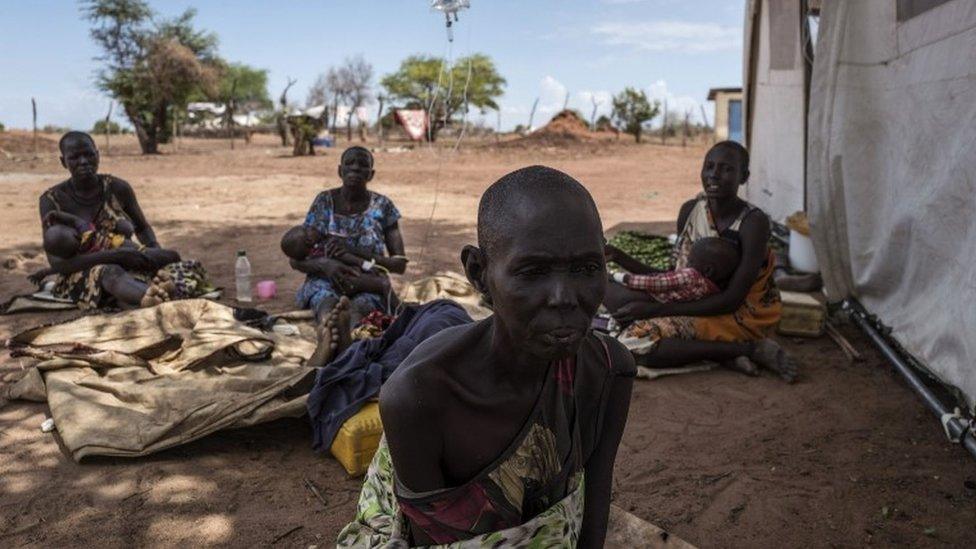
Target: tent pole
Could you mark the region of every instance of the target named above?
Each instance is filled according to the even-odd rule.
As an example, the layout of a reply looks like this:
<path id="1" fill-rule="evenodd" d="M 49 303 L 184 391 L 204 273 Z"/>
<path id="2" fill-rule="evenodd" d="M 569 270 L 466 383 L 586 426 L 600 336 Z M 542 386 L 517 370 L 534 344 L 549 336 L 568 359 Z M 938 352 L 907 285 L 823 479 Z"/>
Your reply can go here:
<path id="1" fill-rule="evenodd" d="M 866 317 L 866 313 L 862 306 L 854 300 L 846 300 L 843 307 L 851 313 L 851 317 L 858 326 L 869 338 L 887 360 L 891 362 L 912 388 L 919 394 L 926 405 L 940 420 L 944 415 L 953 413 L 928 386 L 920 379 L 915 371 L 892 346 L 888 343 L 886 339 Z M 952 438 L 959 437 L 959 442 L 976 458 L 976 440 L 968 425 L 956 418 L 951 416 L 946 423 L 946 429 Z"/>

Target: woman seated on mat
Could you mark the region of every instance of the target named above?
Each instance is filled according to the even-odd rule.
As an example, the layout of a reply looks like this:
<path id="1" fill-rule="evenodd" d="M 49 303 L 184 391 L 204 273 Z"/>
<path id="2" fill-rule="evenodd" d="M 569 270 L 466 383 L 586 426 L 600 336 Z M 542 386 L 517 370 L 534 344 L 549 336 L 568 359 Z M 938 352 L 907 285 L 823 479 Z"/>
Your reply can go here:
<path id="1" fill-rule="evenodd" d="M 165 300 L 205 293 L 205 273 L 197 262 L 181 262 L 178 252 L 160 248 L 153 231 L 142 212 L 132 187 L 124 180 L 98 172 L 99 154 L 91 135 L 73 130 L 63 135 L 59 143 L 62 165 L 72 174 L 69 179 L 50 188 L 40 198 L 40 213 L 43 231 L 43 243 L 50 267 L 31 274 L 29 279 L 40 285 L 48 275 L 58 275 L 51 293 L 56 297 L 75 301 L 84 309 L 112 306 L 126 307 L 155 305 Z M 135 235 L 140 245 L 130 239 Z"/>
<path id="2" fill-rule="evenodd" d="M 400 214 L 389 197 L 367 190 L 367 184 L 374 176 L 374 158 L 368 149 L 356 146 L 344 150 L 337 171 L 343 185 L 322 192 L 314 199 L 303 225 L 309 230 L 291 229 L 283 236 L 281 244 L 293 268 L 308 275 L 296 295 L 298 306 L 314 310 L 319 324 L 320 344 L 310 361 L 314 364 L 326 364 L 335 352 L 348 345 L 352 327 L 372 311 L 389 309 L 394 298 L 387 273 L 403 274 L 407 266 L 402 235 L 398 223 Z"/>
<path id="3" fill-rule="evenodd" d="M 789 382 L 796 376 L 796 366 L 778 344 L 769 337 L 780 319 L 781 305 L 779 293 L 773 282 L 774 257 L 768 246 L 771 222 L 763 211 L 738 197 L 738 188 L 748 181 L 749 154 L 743 146 L 733 141 L 724 141 L 713 146 L 705 156 L 701 176 L 704 192 L 681 207 L 677 225 L 678 238 L 675 249 L 676 267 L 686 267 L 693 244 L 705 238 L 719 237 L 739 243 L 741 258 L 731 278 L 721 291 L 690 302 L 659 303 L 644 292 L 615 283 L 609 285 L 604 303 L 616 320 L 626 327 L 619 338 L 636 356 L 639 364 L 658 368 L 677 367 L 703 361 L 716 362 L 751 375 L 757 375 L 760 367 L 770 369 Z M 613 246 L 607 246 L 607 257 L 632 273 L 643 274 L 656 272 Z"/>

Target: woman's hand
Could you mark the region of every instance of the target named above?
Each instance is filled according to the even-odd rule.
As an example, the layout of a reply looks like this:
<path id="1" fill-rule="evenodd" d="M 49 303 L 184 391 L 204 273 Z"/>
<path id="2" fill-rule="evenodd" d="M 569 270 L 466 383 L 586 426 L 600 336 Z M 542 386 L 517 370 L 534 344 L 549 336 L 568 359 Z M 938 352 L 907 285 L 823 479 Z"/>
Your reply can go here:
<path id="1" fill-rule="evenodd" d="M 40 288 L 45 278 L 50 275 L 54 273 L 53 269 L 47 268 L 42 269 L 38 270 L 28 276 L 29 281 Z"/>
<path id="2" fill-rule="evenodd" d="M 342 243 L 335 239 L 331 239 L 326 243 L 325 250 L 326 257 L 337 260 L 349 266 L 360 266 L 364 260 L 347 249 Z"/>
<path id="3" fill-rule="evenodd" d="M 117 249 L 112 251 L 112 263 L 119 265 L 128 271 L 132 271 L 148 273 L 157 271 L 154 261 L 146 254 L 138 250 L 122 248 L 124 249 Z"/>
<path id="4" fill-rule="evenodd" d="M 649 319 L 662 316 L 666 316 L 664 309 L 663 304 L 649 301 L 633 301 L 622 306 L 612 315 L 620 324 L 625 326 L 637 320 Z"/>
<path id="5" fill-rule="evenodd" d="M 140 252 L 152 261 L 154 270 L 159 270 L 167 265 L 181 261 L 181 258 L 177 251 L 158 248 L 148 248 Z"/>
<path id="6" fill-rule="evenodd" d="M 330 282 L 343 292 L 347 292 L 353 288 L 354 284 L 353 282 L 358 275 L 357 270 L 336 260 L 327 260 L 323 266 L 322 273 Z"/>

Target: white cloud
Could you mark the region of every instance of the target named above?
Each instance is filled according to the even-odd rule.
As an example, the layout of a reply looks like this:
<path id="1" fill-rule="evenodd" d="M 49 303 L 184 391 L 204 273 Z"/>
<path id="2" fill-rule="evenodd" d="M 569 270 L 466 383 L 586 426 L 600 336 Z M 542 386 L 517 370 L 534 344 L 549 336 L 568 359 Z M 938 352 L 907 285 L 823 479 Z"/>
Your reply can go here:
<path id="1" fill-rule="evenodd" d="M 660 102 L 661 111 L 663 114 L 665 102 L 667 102 L 668 115 L 669 119 L 677 119 L 682 120 L 686 114 L 690 114 L 690 121 L 693 123 L 701 121 L 701 106 L 703 101 L 687 95 L 676 95 L 668 89 L 667 82 L 663 80 L 659 80 L 648 86 L 646 91 L 649 99 L 656 100 Z M 660 114 L 652 121 L 652 125 L 659 127 L 664 118 Z"/>
<path id="2" fill-rule="evenodd" d="M 659 101 L 662 111 L 666 100 L 670 119 L 683 120 L 686 113 L 690 114 L 691 123 L 701 122 L 701 105 L 705 102 L 704 98 L 676 94 L 668 89 L 668 83 L 663 80 L 659 80 L 642 88 L 647 94 L 649 99 Z M 533 119 L 533 126 L 539 127 L 547 123 L 551 117 L 562 109 L 566 98 L 567 87 L 552 76 L 547 76 L 540 81 L 539 104 Z M 578 110 L 588 122 L 593 114 L 593 97 L 597 102 L 596 118 L 612 115 L 612 104 L 613 92 L 606 90 L 580 90 L 571 94 L 568 108 Z M 527 124 L 532 102 L 522 104 L 502 104 L 502 127 L 510 129 L 517 124 Z M 662 121 L 660 114 L 649 123 L 654 127 L 659 127 Z M 711 108 L 705 105 L 708 116 L 712 116 Z"/>
<path id="3" fill-rule="evenodd" d="M 604 44 L 631 47 L 641 51 L 652 51 L 661 52 L 670 51 L 695 53 L 737 49 L 741 48 L 742 36 L 742 28 L 726 26 L 710 23 L 693 23 L 677 21 L 650 21 L 648 22 L 610 22 L 599 24 L 591 29 L 592 33 L 603 38 Z"/>
<path id="4" fill-rule="evenodd" d="M 595 118 L 605 115 L 610 116 L 612 109 L 612 93 L 604 90 L 595 91 L 585 90 L 577 93 L 575 98 L 571 101 L 570 106 L 577 109 L 589 120 L 593 116 L 594 98 L 597 105 Z"/>
<path id="5" fill-rule="evenodd" d="M 540 84 L 539 103 L 536 114 L 549 115 L 553 115 L 562 110 L 567 98 L 567 90 L 566 86 L 552 76 L 548 75 L 542 79 Z M 538 125 L 541 119 L 537 118 L 533 122 L 534 125 Z"/>

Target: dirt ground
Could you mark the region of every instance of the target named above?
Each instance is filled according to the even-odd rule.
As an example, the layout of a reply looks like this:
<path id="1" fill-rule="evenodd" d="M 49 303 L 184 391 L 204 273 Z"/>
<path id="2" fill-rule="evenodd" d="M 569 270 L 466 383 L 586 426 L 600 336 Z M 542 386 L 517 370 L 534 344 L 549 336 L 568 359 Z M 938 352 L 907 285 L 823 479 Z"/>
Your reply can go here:
<path id="1" fill-rule="evenodd" d="M 860 335 L 848 326 L 843 331 L 868 359 L 852 366 L 830 340 L 783 340 L 802 365 L 802 380 L 789 386 L 771 377 L 752 379 L 725 371 L 638 382 L 616 466 L 614 503 L 701 547 L 973 546 L 976 541 L 976 467 L 966 452 L 946 442 L 937 422 Z M 214 436 L 142 459 L 92 459 L 76 465 L 53 436 L 39 432 L 47 406 L 13 401 L 0 408 L 0 546 L 117 546 L 230 545 L 331 546 L 340 527 L 353 517 L 360 480 L 348 478 L 333 458 L 312 453 L 309 427 L 304 420 L 288 420 Z M 294 158 L 267 136 L 231 151 L 226 141 L 186 141 L 158 156 L 142 157 L 131 138 L 114 138 L 109 154 L 103 150 L 102 170 L 129 180 L 162 243 L 203 261 L 218 285 L 232 287 L 234 251 L 247 249 L 256 278 L 277 280 L 281 296 L 263 305 L 270 310 L 288 309 L 301 277 L 289 270 L 276 244 L 285 228 L 300 221 L 316 193 L 336 184 L 337 149 L 329 149 L 314 157 Z M 572 173 L 592 190 L 607 228 L 623 222 L 673 221 L 680 203 L 695 194 L 702 149 L 603 142 L 562 149 L 467 144 L 454 154 L 446 149 L 378 150 L 375 190 L 391 197 L 401 211 L 410 267 L 404 281 L 443 269 L 457 270 L 460 246 L 473 240 L 477 200 L 485 186 L 513 168 L 539 162 Z M 31 289 L 24 275 L 42 265 L 36 203 L 41 191 L 66 177 L 48 141 L 37 158 L 8 132 L 0 153 L 0 300 Z M 0 339 L 34 325 L 70 317 L 78 313 L 0 316 Z M 0 376 L 10 379 L 19 375 L 21 363 L 0 357 Z M 325 506 L 302 485 L 307 477 L 327 500 Z"/>

